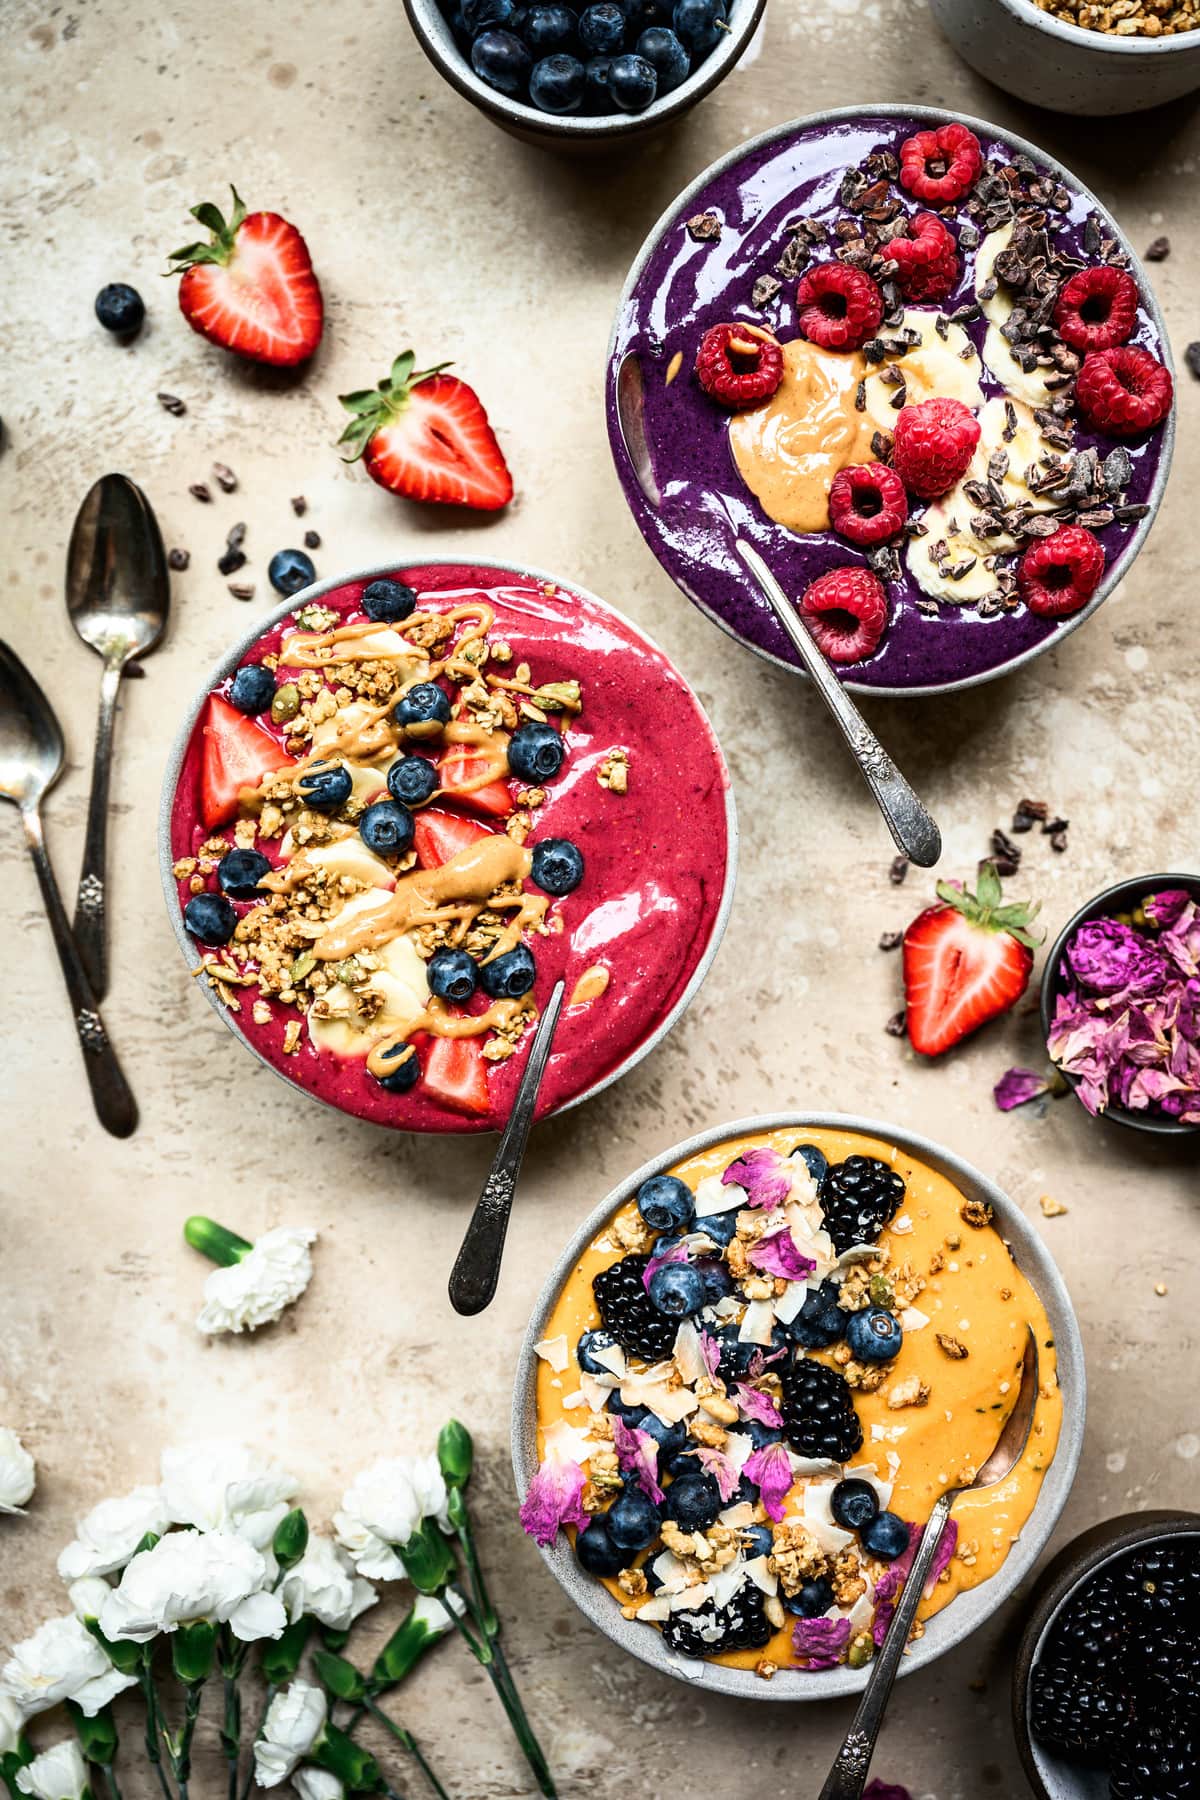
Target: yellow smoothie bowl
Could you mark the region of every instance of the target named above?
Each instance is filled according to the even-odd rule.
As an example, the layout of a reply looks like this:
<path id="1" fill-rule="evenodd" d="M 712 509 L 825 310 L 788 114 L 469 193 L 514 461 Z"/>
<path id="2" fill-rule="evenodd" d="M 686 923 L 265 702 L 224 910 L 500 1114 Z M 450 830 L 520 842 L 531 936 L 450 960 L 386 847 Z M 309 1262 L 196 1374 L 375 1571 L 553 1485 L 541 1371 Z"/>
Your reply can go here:
<path id="1" fill-rule="evenodd" d="M 1081 1339 L 1064 1282 L 1035 1232 L 999 1187 L 952 1152 L 907 1130 L 851 1116 L 787 1113 L 723 1124 L 670 1149 L 622 1182 L 583 1223 L 552 1270 L 531 1318 L 517 1370 L 512 1419 L 513 1460 L 524 1524 L 567 1594 L 605 1635 L 651 1666 L 713 1692 L 767 1700 L 824 1700 L 860 1690 L 908 1563 L 872 1553 L 863 1534 L 839 1526 L 829 1507 L 833 1488 L 845 1478 L 875 1489 L 878 1506 L 917 1533 L 941 1490 L 970 1478 L 992 1448 L 1017 1397 L 1020 1365 L 1030 1327 L 1039 1348 L 1039 1390 L 1028 1447 L 1000 1486 L 960 1497 L 901 1672 L 921 1667 L 966 1638 L 1005 1601 L 1035 1564 L 1063 1509 L 1080 1459 L 1086 1384 Z M 657 1363 L 602 1336 L 581 1365 L 575 1350 L 582 1332 L 605 1329 L 592 1287 L 595 1276 L 630 1255 L 646 1257 L 663 1234 L 675 1245 L 671 1261 L 722 1271 L 704 1308 L 676 1322 L 650 1310 Z M 601 1577 L 582 1568 L 574 1548 L 578 1523 L 608 1509 L 622 1485 L 664 1513 L 664 1532 Z M 847 1338 L 814 1344 L 798 1313 L 820 1286 L 848 1322 L 857 1310 L 890 1309 L 903 1342 L 886 1364 L 857 1357 Z M 893 1195 L 888 1223 L 847 1236 L 856 1209 L 819 1190 L 822 1167 L 801 1146 L 836 1166 L 855 1156 L 874 1159 Z M 697 1539 L 671 1518 L 671 1478 L 698 1469 L 720 1486 L 721 1512 Z M 796 1394 L 807 1382 L 836 1387 L 845 1430 L 841 1451 L 806 1443 Z M 636 1203 L 644 1182 L 673 1176 L 690 1191 L 697 1216 L 680 1231 L 649 1229 Z M 800 1618 L 798 1585 L 818 1579 L 837 1589 L 826 1616 Z M 721 1619 L 750 1620 L 750 1644 L 721 1649 Z M 567 1492 L 561 1529 L 546 1525 L 545 1495 Z"/>

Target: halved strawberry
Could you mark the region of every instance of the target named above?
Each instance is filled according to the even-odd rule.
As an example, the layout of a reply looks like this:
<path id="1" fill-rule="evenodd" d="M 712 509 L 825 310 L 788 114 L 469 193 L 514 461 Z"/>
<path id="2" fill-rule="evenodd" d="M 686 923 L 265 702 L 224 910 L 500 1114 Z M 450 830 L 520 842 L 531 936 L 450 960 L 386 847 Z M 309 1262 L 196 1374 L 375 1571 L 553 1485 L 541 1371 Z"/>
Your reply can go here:
<path id="1" fill-rule="evenodd" d="M 238 815 L 240 790 L 259 786 L 267 772 L 293 764 L 294 760 L 266 730 L 215 693 L 209 699 L 202 725 L 203 738 L 200 775 L 200 806 L 202 822 L 209 831 L 221 827 Z"/>
<path id="2" fill-rule="evenodd" d="M 290 368 L 308 359 L 316 349 L 323 330 L 323 300 L 306 243 L 295 227 L 275 212 L 247 213 L 236 189 L 232 189 L 233 210 L 228 224 L 217 206 L 207 202 L 191 209 L 192 215 L 213 233 L 212 242 L 191 244 L 171 254 L 170 260 L 183 275 L 179 290 L 179 306 L 192 328 L 215 343 L 251 361 Z"/>
<path id="3" fill-rule="evenodd" d="M 915 1050 L 929 1056 L 938 1055 L 1014 1005 L 1028 985 L 1038 939 L 1028 929 L 1039 908 L 1035 905 L 1004 905 L 1000 879 L 992 862 L 980 863 L 976 893 L 939 881 L 937 891 L 941 904 L 926 909 L 909 926 L 902 941 L 908 1036 Z"/>
<path id="4" fill-rule="evenodd" d="M 492 760 L 467 745 L 451 747 L 441 758 L 437 766 L 440 785 L 447 794 L 464 805 L 494 817 L 508 817 L 515 808 L 506 780 L 494 779 L 481 786 L 472 787 L 492 766 Z"/>
<path id="5" fill-rule="evenodd" d="M 485 1116 L 491 1111 L 487 1078 L 487 1065 L 482 1054 L 482 1039 L 477 1037 L 465 1038 L 435 1037 L 423 1070 L 423 1084 L 427 1093 L 451 1109 L 476 1116 Z"/>
<path id="6" fill-rule="evenodd" d="M 477 821 L 433 808 L 418 810 L 414 815 L 414 843 L 420 865 L 428 869 L 440 867 L 460 852 L 491 834 L 486 826 Z"/>
<path id="7" fill-rule="evenodd" d="M 362 458 L 371 477 L 382 486 L 409 499 L 458 504 L 485 511 L 501 510 L 513 497 L 513 482 L 478 395 L 463 381 L 442 372 L 449 364 L 414 373 L 415 356 L 408 350 L 394 361 L 390 374 L 372 390 L 360 390 L 339 397 L 353 417 L 338 442 L 353 445 L 352 461 Z"/>

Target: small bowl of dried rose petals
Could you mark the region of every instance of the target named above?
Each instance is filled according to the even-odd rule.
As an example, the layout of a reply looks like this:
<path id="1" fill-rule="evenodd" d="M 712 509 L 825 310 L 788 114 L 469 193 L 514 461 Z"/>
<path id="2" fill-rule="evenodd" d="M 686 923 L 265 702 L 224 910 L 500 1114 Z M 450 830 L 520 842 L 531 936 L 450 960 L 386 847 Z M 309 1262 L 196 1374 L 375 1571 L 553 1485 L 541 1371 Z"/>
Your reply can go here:
<path id="1" fill-rule="evenodd" d="M 1061 932 L 1046 960 L 1041 992 L 1041 1016 L 1050 1056 L 1089 1113 L 1160 1135 L 1185 1136 L 1200 1131 L 1200 875 L 1167 873 L 1129 879 L 1106 889 L 1078 911 Z"/>

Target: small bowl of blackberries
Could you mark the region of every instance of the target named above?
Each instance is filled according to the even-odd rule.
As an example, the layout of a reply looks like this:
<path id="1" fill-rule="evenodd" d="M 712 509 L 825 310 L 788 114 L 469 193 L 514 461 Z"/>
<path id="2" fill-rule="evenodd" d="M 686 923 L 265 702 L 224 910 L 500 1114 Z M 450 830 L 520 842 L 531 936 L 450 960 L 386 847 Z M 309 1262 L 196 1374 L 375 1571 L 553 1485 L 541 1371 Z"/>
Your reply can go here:
<path id="1" fill-rule="evenodd" d="M 1200 1514 L 1148 1512 L 1107 1521 L 1078 1537 L 1048 1567 L 1022 1638 L 1015 1668 L 1013 1698 L 1017 1742 L 1031 1786 L 1041 1800 L 1200 1800 Z"/>
<path id="2" fill-rule="evenodd" d="M 572 0 L 572 4 L 531 0 L 404 0 L 413 29 L 431 61 L 458 91 L 503 126 L 528 139 L 580 145 L 639 134 L 688 109 L 722 79 L 747 47 L 767 0 Z"/>

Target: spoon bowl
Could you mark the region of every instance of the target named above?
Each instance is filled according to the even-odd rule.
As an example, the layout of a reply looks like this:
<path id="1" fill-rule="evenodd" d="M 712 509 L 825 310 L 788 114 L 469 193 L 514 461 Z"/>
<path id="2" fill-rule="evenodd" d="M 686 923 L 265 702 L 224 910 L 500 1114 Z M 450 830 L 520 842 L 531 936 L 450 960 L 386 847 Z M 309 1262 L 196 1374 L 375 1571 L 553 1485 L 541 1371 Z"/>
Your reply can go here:
<path id="1" fill-rule="evenodd" d="M 60 777 L 64 760 L 64 741 L 58 721 L 39 685 L 6 643 L 0 642 L 0 795 L 24 811 L 36 811 L 44 795 Z"/>

